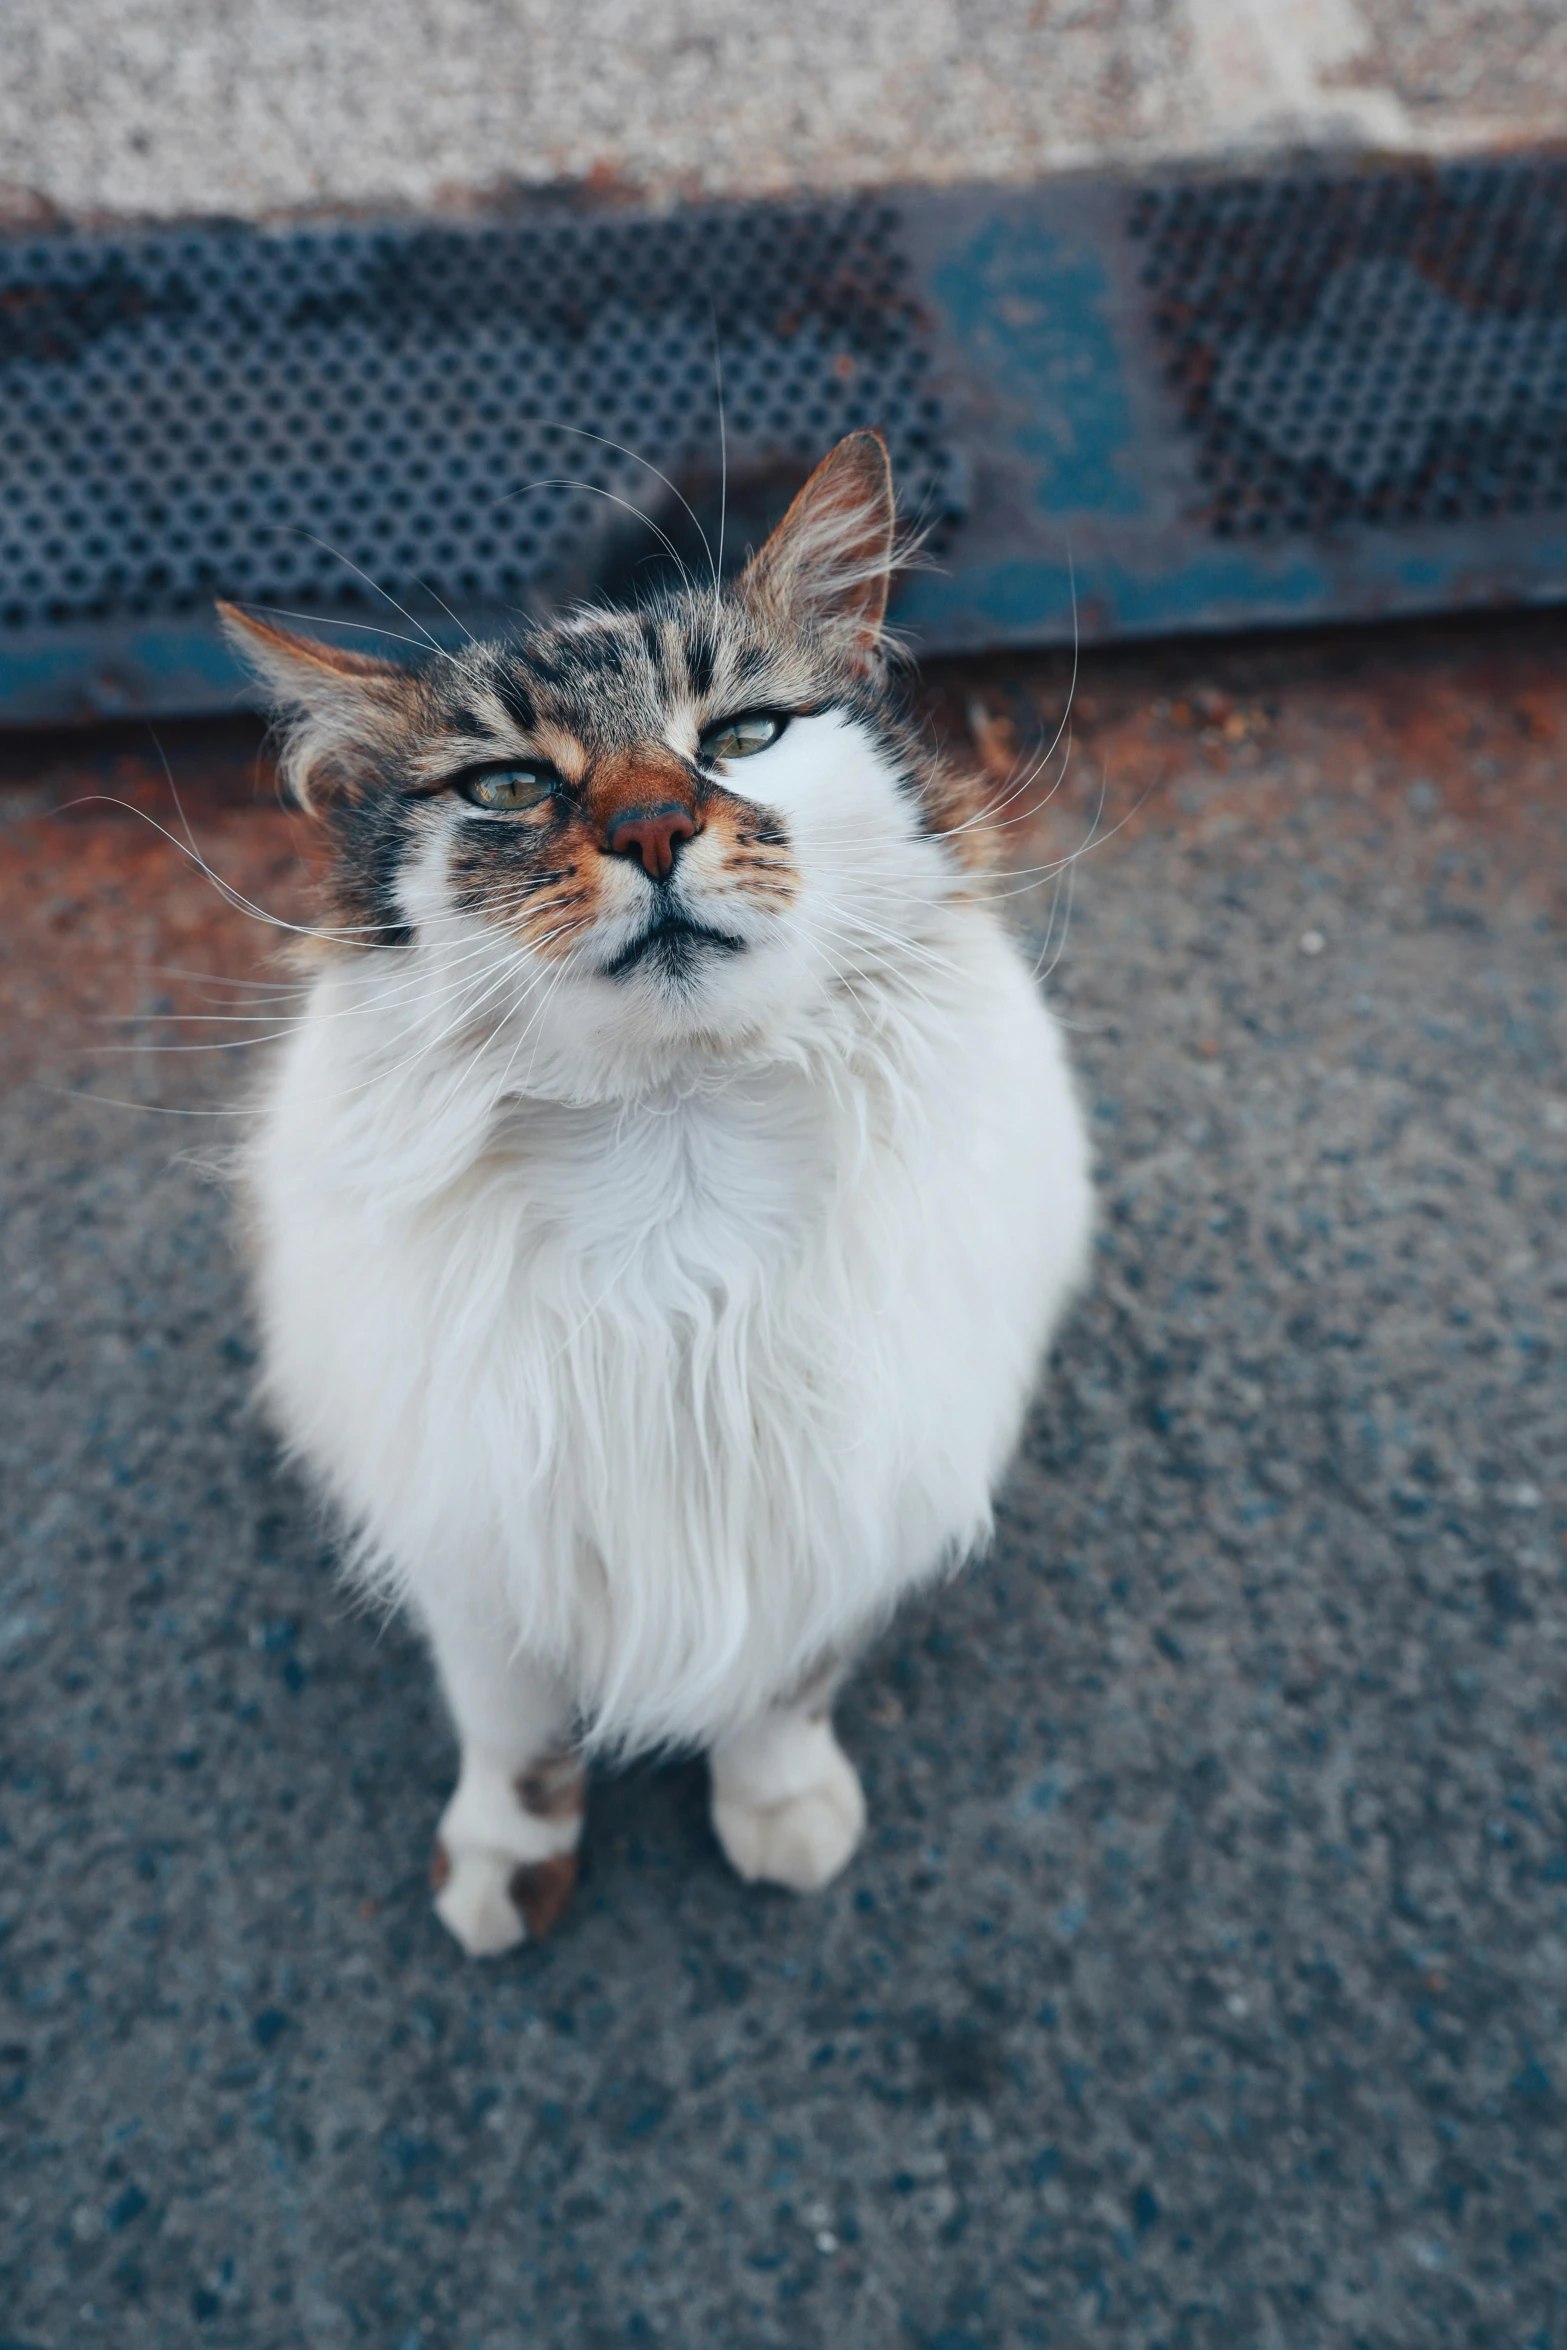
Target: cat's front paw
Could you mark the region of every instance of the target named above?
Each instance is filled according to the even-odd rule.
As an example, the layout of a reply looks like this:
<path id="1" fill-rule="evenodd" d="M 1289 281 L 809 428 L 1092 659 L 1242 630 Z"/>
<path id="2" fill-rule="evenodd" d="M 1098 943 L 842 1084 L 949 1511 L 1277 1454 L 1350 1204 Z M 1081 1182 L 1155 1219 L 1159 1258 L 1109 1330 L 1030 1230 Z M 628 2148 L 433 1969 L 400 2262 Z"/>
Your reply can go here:
<path id="1" fill-rule="evenodd" d="M 579 1762 L 570 1754 L 548 1754 L 510 1778 L 471 1752 L 465 1752 L 458 1787 L 442 1818 L 432 1855 L 431 1878 L 436 1914 L 471 1958 L 495 1957 L 527 1940 L 540 1940 L 552 1930 L 569 1902 L 577 1874 L 576 1848 L 582 1825 L 583 1776 Z"/>
<path id="2" fill-rule="evenodd" d="M 438 1837 L 432 1859 L 431 1876 L 436 1914 L 470 1958 L 495 1957 L 529 1939 L 540 1940 L 552 1929 L 569 1902 L 577 1874 L 577 1855 L 572 1851 L 529 1862 L 483 1848 L 459 1848 L 454 1852 Z"/>
<path id="3" fill-rule="evenodd" d="M 828 1734 L 819 1772 L 811 1782 L 771 1801 L 758 1800 L 756 1792 L 715 1779 L 712 1810 L 714 1828 L 728 1860 L 743 1880 L 778 1884 L 801 1894 L 818 1890 L 836 1877 L 849 1862 L 863 1834 L 866 1812 L 860 1781 L 850 1761 Z"/>

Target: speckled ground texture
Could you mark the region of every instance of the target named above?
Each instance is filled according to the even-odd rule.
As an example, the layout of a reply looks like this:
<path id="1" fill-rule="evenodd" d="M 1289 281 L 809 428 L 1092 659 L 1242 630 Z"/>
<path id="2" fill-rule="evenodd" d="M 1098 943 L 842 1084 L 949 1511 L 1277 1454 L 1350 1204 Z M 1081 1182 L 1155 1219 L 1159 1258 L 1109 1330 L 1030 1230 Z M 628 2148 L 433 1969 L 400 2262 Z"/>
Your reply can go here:
<path id="1" fill-rule="evenodd" d="M 46 1091 L 61 1084 L 207 1111 L 239 1081 L 202 1058 L 74 1062 L 88 1015 L 222 1003 L 226 989 L 170 970 L 255 971 L 258 942 L 136 818 L 48 812 L 85 785 L 167 809 L 146 741 L 11 746 L 0 839 L 1 978 L 13 1052 L 3 1131 L 5 1561 L 0 1624 L 0 2338 L 9 2350 L 368 2344 L 386 2350 L 689 2344 L 919 2350 L 1106 2344 L 1118 2350 L 1550 2350 L 1567 2342 L 1567 1613 L 1562 1352 L 1567 1155 L 1562 624 L 1542 621 L 1307 644 L 1143 652 L 1087 665 L 1068 779 L 1019 852 L 1080 842 L 1104 785 L 1106 817 L 1048 953 L 1092 1113 L 1104 1220 L 1092 1286 L 1060 1338 L 986 1563 L 896 1624 L 849 1692 L 841 1720 L 871 1796 L 870 1839 L 845 1880 L 812 1903 L 743 1889 L 719 1862 L 694 1764 L 638 1768 L 596 1787 L 578 1901 L 553 1942 L 486 1967 L 466 1964 L 430 1916 L 424 1872 L 452 1749 L 413 1643 L 344 1610 L 322 1527 L 246 1407 L 250 1360 L 230 1215 L 190 1159 L 228 1129 Z M 245 804 L 245 741 L 171 737 L 198 839 L 270 904 L 295 902 L 286 818 Z M 997 773 L 1061 707 L 1059 665 L 944 671 L 937 714 L 973 735 Z"/>
<path id="2" fill-rule="evenodd" d="M 261 0 L 0 0 L 0 221 L 220 211 L 262 216 L 321 206 L 447 206 L 563 180 L 660 199 L 1029 177 L 1084 165 L 1221 155 L 1233 149 L 1362 139 L 1332 92 L 1377 90 L 1387 99 L 1374 135 L 1417 149 L 1560 139 L 1567 124 L 1567 42 L 1560 0 L 853 0 L 773 0 L 765 7 L 716 0 Z M 1232 16 L 1290 17 L 1286 46 L 1328 59 L 1325 92 L 1296 91 L 1283 120 L 1244 67 L 1220 86 L 1204 59 Z"/>

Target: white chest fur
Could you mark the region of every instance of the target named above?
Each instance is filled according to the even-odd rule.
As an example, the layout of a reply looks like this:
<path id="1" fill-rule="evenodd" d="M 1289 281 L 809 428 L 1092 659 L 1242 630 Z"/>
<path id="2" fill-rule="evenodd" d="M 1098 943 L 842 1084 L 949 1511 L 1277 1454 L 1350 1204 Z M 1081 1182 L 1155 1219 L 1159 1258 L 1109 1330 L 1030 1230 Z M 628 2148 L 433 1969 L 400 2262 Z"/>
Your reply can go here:
<path id="1" fill-rule="evenodd" d="M 601 1736 L 633 1742 L 707 1740 L 746 1716 L 982 1537 L 1045 1337 L 1082 1263 L 1089 1207 L 1080 1126 L 1053 1028 L 1013 950 L 983 914 L 957 909 L 939 1002 L 928 986 L 851 1051 L 754 1066 L 637 1102 L 514 1101 L 481 1115 L 483 1071 L 457 1100 L 448 1073 L 376 1054 L 330 978 L 279 1068 L 253 1164 L 267 1389 L 276 1415 L 359 1531 L 358 1571 L 396 1596 L 464 1592 L 570 1680 Z"/>

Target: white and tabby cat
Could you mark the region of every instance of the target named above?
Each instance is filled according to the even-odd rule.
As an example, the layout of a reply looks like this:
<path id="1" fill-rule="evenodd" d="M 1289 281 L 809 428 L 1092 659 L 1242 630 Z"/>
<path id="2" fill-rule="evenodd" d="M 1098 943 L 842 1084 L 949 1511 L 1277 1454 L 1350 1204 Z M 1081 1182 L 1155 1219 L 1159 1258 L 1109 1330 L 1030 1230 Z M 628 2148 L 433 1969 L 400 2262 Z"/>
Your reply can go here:
<path id="1" fill-rule="evenodd" d="M 331 904 L 305 1017 L 271 1071 L 247 1170 L 268 1403 L 353 1530 L 354 1573 L 414 1616 L 429 1640 L 462 1747 L 459 1782 L 438 1826 L 436 1909 L 469 1953 L 493 1953 L 549 1928 L 571 1890 L 587 1752 L 679 1743 L 710 1751 L 714 1828 L 739 1873 L 808 1891 L 844 1867 L 863 1829 L 861 1787 L 830 1726 L 830 1698 L 850 1659 L 904 1592 L 951 1569 L 982 1539 L 1048 1334 L 1084 1265 L 1090 1208 L 1083 1132 L 1056 1030 L 979 877 L 991 854 L 972 787 L 935 757 L 889 685 L 883 619 L 895 535 L 891 479 L 878 435 L 841 442 L 730 591 L 670 591 L 641 611 L 581 613 L 527 637 L 403 667 L 349 655 L 229 611 L 228 624 L 289 718 L 285 772 L 324 830 Z"/>

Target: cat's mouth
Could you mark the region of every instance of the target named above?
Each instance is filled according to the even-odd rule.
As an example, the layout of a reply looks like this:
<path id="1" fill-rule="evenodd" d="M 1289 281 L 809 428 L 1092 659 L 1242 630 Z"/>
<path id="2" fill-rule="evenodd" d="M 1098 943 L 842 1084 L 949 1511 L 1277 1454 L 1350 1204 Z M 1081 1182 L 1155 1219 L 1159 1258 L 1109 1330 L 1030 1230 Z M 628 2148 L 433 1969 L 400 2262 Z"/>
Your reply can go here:
<path id="1" fill-rule="evenodd" d="M 671 980 L 689 977 L 706 951 L 737 954 L 745 950 L 746 941 L 675 913 L 655 919 L 640 935 L 601 968 L 604 976 L 617 979 L 649 966 Z"/>

